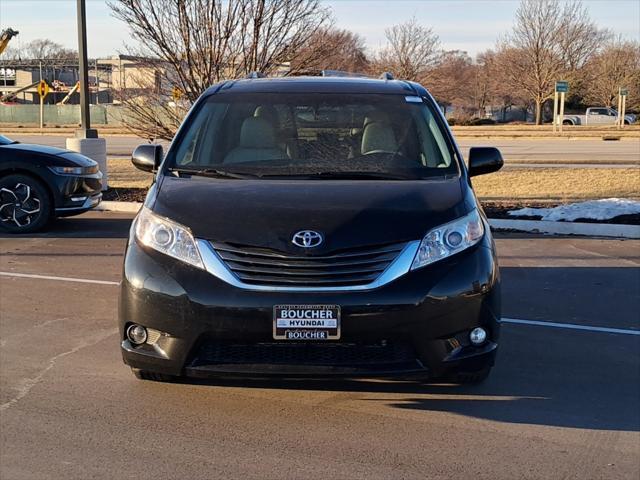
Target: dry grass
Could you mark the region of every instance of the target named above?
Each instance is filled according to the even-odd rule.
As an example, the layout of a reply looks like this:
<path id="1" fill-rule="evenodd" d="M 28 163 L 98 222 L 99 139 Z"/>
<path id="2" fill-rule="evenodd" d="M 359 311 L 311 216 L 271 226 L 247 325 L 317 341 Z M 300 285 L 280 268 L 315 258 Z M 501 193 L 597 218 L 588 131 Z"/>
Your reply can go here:
<path id="1" fill-rule="evenodd" d="M 615 197 L 630 198 L 640 198 L 640 168 L 618 168 L 614 169 L 596 168 L 508 168 L 494 174 L 473 178 L 473 184 L 478 195 L 482 200 L 495 201 L 528 200 L 533 201 L 558 201 Z M 109 163 L 109 186 L 116 188 L 147 188 L 151 183 L 152 175 L 136 169 L 127 158 L 110 158 Z"/>
<path id="2" fill-rule="evenodd" d="M 509 168 L 493 174 L 473 178 L 473 184 L 477 194 L 484 201 L 509 201 L 514 200 L 537 201 L 556 201 L 560 202 L 578 200 L 615 197 L 626 198 L 640 198 L 640 168 L 618 168 L 614 169 L 598 168 Z"/>
<path id="3" fill-rule="evenodd" d="M 139 170 L 133 166 L 130 159 L 126 158 L 108 158 L 108 179 L 109 187 L 118 188 L 146 188 L 150 186 L 153 176 L 151 173 L 144 172 Z"/>

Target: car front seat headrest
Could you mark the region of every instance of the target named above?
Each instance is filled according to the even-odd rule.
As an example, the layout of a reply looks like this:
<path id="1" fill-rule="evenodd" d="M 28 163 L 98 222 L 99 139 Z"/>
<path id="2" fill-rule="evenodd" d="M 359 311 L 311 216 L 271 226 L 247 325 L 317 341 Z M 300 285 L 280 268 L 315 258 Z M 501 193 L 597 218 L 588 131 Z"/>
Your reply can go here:
<path id="1" fill-rule="evenodd" d="M 276 141 L 274 129 L 264 118 L 258 117 L 249 117 L 244 120 L 241 129 L 239 146 L 243 148 L 276 148 Z"/>
<path id="2" fill-rule="evenodd" d="M 395 152 L 398 150 L 398 146 L 395 134 L 392 127 L 388 124 L 383 122 L 375 121 L 366 125 L 363 132 L 361 147 L 361 153 L 364 154 L 375 152 Z"/>

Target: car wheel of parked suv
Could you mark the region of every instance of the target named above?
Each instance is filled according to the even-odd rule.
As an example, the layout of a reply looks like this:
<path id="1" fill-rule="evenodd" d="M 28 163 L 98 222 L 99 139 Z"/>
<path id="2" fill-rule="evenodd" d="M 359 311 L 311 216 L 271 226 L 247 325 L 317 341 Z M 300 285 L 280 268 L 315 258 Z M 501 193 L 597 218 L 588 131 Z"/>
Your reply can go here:
<path id="1" fill-rule="evenodd" d="M 50 221 L 52 206 L 49 194 L 46 188 L 41 182 L 30 176 L 19 174 L 11 174 L 0 179 L 0 229 L 13 233 L 27 233 L 36 231 L 44 227 Z"/>

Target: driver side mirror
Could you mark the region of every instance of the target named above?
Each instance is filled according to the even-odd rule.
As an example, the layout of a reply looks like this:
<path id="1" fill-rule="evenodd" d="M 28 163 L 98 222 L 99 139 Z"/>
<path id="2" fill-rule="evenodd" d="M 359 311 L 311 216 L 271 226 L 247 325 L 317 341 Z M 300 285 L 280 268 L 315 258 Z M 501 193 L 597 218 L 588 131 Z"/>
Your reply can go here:
<path id="1" fill-rule="evenodd" d="M 162 161 L 163 155 L 163 149 L 161 145 L 153 144 L 145 144 L 137 146 L 131 157 L 132 164 L 137 168 L 143 171 L 149 172 L 153 172 L 157 171 Z"/>
<path id="2" fill-rule="evenodd" d="M 504 163 L 501 153 L 496 147 L 471 147 L 469 154 L 469 175 L 474 176 L 491 173 L 500 170 L 504 164 Z"/>

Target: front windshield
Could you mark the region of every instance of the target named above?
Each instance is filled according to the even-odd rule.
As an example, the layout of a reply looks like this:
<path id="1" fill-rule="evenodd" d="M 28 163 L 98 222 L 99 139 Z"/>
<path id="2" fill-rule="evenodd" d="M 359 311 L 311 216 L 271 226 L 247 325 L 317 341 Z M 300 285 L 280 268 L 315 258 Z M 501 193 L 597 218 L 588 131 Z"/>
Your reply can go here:
<path id="1" fill-rule="evenodd" d="M 194 116 L 169 155 L 167 165 L 174 170 L 245 174 L 258 177 L 305 176 L 316 178 L 337 177 L 415 179 L 441 177 L 459 173 L 452 148 L 435 113 L 426 101 L 417 96 L 364 94 L 286 94 L 278 93 L 244 94 L 223 93 L 211 96 Z"/>

